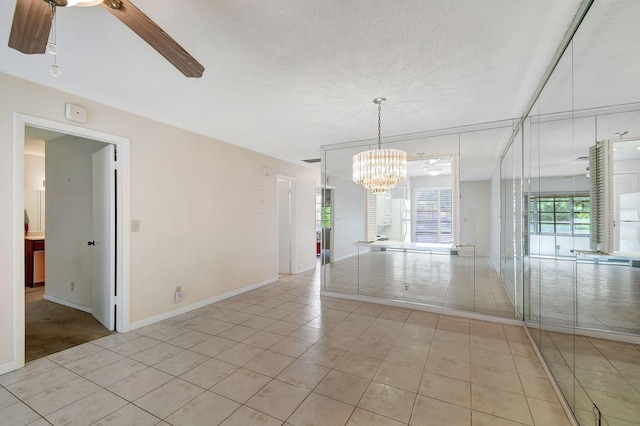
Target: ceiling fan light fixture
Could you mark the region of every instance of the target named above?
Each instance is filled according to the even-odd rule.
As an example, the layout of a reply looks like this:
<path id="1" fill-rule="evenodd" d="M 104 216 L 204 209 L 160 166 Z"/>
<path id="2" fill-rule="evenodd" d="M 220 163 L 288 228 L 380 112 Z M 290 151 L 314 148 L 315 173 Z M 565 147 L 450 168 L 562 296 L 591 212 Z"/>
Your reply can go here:
<path id="1" fill-rule="evenodd" d="M 56 78 L 61 76 L 62 72 L 61 68 L 56 64 L 52 64 L 54 65 L 51 65 L 50 70 L 49 70 L 52 76 Z"/>
<path id="2" fill-rule="evenodd" d="M 394 149 L 381 149 L 381 104 L 387 99 L 383 98 L 377 98 L 372 101 L 378 105 L 378 149 L 361 152 L 353 156 L 353 181 L 364 186 L 375 194 L 381 194 L 394 187 L 399 183 L 406 181 L 407 175 L 407 155 L 405 151 Z"/>
<path id="3" fill-rule="evenodd" d="M 102 3 L 104 1 L 102 0 L 67 0 L 67 7 L 71 7 L 75 6 L 82 7 L 89 7 L 96 6 Z"/>

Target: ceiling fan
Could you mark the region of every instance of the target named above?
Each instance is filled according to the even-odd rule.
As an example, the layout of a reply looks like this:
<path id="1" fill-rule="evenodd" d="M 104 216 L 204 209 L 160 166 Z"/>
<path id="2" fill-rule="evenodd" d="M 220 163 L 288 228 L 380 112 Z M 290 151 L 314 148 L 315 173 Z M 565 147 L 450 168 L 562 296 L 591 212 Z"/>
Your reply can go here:
<path id="1" fill-rule="evenodd" d="M 200 78 L 205 68 L 154 22 L 128 0 L 17 0 L 8 46 L 26 54 L 40 54 L 45 52 L 47 46 L 52 19 L 57 7 L 72 6 L 91 6 L 100 4 L 143 39 L 186 76 Z"/>

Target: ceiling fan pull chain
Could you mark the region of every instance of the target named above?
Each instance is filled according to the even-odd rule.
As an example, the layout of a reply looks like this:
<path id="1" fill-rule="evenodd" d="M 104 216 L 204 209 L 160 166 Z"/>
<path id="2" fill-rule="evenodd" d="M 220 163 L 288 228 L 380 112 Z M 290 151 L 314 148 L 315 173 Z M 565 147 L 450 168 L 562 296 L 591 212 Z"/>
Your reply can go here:
<path id="1" fill-rule="evenodd" d="M 51 31 L 51 40 L 47 44 L 47 52 L 53 55 L 54 61 L 50 68 L 50 72 L 52 76 L 56 78 L 60 76 L 62 72 L 60 68 L 57 64 L 57 24 L 56 9 L 56 5 L 53 1 L 49 1 L 49 5 L 51 12 L 51 18 L 52 22 Z"/>

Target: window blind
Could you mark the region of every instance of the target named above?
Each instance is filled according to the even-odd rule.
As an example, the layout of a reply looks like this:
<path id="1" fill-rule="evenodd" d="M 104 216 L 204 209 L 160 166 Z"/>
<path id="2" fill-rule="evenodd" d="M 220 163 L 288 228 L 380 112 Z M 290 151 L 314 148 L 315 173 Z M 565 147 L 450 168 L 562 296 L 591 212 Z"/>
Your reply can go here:
<path id="1" fill-rule="evenodd" d="M 612 184 L 611 164 L 612 158 L 612 145 L 609 140 L 604 140 L 589 148 L 589 154 L 590 189 L 591 205 L 591 212 L 590 221 L 591 235 L 590 246 L 592 250 L 596 250 L 608 253 L 612 250 L 613 244 L 613 223 L 612 218 L 613 214 L 612 195 L 613 191 Z"/>

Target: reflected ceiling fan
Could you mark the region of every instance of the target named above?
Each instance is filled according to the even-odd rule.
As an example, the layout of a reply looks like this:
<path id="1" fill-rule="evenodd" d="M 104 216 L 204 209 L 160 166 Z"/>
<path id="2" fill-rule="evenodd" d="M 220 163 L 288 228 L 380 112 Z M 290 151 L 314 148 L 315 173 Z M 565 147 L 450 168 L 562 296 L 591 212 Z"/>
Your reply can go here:
<path id="1" fill-rule="evenodd" d="M 17 0 L 8 46 L 26 54 L 40 54 L 45 53 L 49 37 L 52 20 L 57 7 L 72 6 L 92 6 L 100 4 L 122 22 L 143 39 L 186 76 L 200 78 L 205 68 L 154 22 L 128 0 Z"/>

